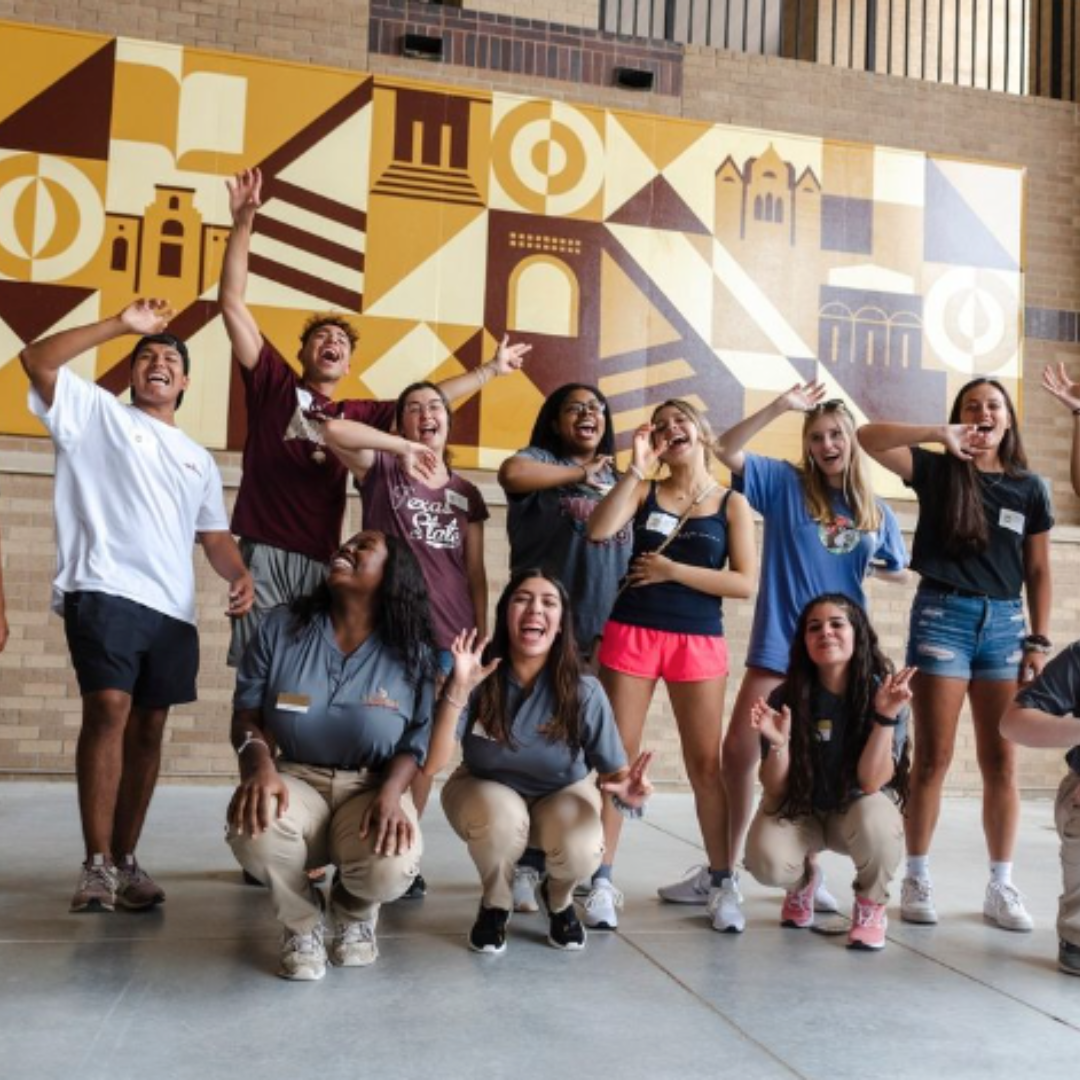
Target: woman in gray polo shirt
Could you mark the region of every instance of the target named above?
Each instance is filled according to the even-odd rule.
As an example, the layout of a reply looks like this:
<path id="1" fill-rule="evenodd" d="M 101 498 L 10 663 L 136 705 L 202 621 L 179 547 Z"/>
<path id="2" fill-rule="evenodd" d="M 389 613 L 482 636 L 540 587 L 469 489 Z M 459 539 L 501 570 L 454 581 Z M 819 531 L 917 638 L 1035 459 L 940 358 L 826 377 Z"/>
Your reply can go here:
<path id="1" fill-rule="evenodd" d="M 330 899 L 335 934 L 329 958 L 337 966 L 364 966 L 376 960 L 375 927 L 380 904 L 401 897 L 416 875 L 422 849 L 416 814 L 407 788 L 426 756 L 434 694 L 433 638 L 424 578 L 407 543 L 375 531 L 365 531 L 347 540 L 330 561 L 327 582 L 289 607 L 274 609 L 261 624 L 238 669 L 232 730 L 242 778 L 228 810 L 229 842 L 242 868 L 269 887 L 275 912 L 284 929 L 279 975 L 292 980 L 317 980 L 326 973 L 322 915 L 309 886 L 306 869 L 333 863 L 339 871 Z"/>
<path id="2" fill-rule="evenodd" d="M 549 942 L 559 949 L 583 949 L 586 934 L 573 909 L 572 894 L 575 882 L 590 877 L 603 856 L 600 790 L 608 791 L 628 815 L 637 815 L 651 790 L 646 772 L 651 753 L 643 753 L 630 768 L 605 693 L 595 678 L 583 674 L 566 593 L 560 582 L 543 570 L 528 569 L 515 574 L 499 599 L 493 640 L 476 642 L 476 631 L 460 635 L 453 644 L 454 671 L 440 696 L 425 773 L 433 776 L 449 761 L 456 736 L 462 743 L 463 763 L 444 786 L 442 800 L 448 821 L 465 842 L 481 876 L 484 896 L 468 942 L 474 951 L 499 954 L 505 950 L 515 865 L 528 844 L 545 853 L 547 874 L 538 892 L 549 918 Z"/>

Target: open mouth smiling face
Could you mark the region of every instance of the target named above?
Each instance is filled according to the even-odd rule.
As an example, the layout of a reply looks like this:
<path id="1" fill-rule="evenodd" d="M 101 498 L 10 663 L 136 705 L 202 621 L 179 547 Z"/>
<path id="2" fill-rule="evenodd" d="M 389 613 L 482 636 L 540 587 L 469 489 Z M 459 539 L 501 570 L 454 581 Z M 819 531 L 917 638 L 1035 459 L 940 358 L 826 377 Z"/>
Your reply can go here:
<path id="1" fill-rule="evenodd" d="M 132 393 L 135 400 L 151 400 L 158 403 L 174 400 L 187 388 L 189 380 L 183 369 L 183 359 L 176 350 L 163 343 L 148 343 L 136 356 L 131 370 Z"/>
<path id="2" fill-rule="evenodd" d="M 388 553 L 383 535 L 375 531 L 365 531 L 355 535 L 343 543 L 330 559 L 327 579 L 332 588 L 345 587 L 356 581 L 380 582 Z"/>
<path id="3" fill-rule="evenodd" d="M 969 447 L 975 454 L 996 449 L 1011 426 L 1011 420 L 1005 396 L 991 384 L 980 384 L 965 393 L 959 412 L 960 423 L 972 425 L 975 429 L 969 437 Z"/>
<path id="4" fill-rule="evenodd" d="M 654 445 L 660 449 L 660 458 L 665 461 L 683 456 L 693 450 L 698 441 L 698 430 L 692 419 L 676 408 L 669 407 L 662 410 L 655 418 L 653 435 Z"/>
<path id="5" fill-rule="evenodd" d="M 809 429 L 806 436 L 807 450 L 814 464 L 829 476 L 841 475 L 850 463 L 851 443 L 847 434 L 834 417 L 826 415 L 817 420 Z"/>
<path id="6" fill-rule="evenodd" d="M 602 403 L 588 390 L 573 390 L 567 397 L 560 408 L 558 427 L 558 433 L 562 441 L 575 451 L 595 451 L 605 433 L 606 425 Z"/>
<path id="7" fill-rule="evenodd" d="M 402 409 L 402 433 L 406 439 L 426 445 L 440 451 L 444 446 L 448 435 L 449 419 L 445 404 L 438 392 L 430 389 L 422 389 L 410 394 Z"/>
<path id="8" fill-rule="evenodd" d="M 340 327 L 329 324 L 315 328 L 301 350 L 301 360 L 306 374 L 310 374 L 313 368 L 321 374 L 335 375 L 347 368 L 351 356 L 352 346 L 348 337 Z"/>
<path id="9" fill-rule="evenodd" d="M 550 650 L 561 628 L 563 609 L 561 598 L 557 589 L 550 581 L 540 577 L 525 579 L 511 596 L 507 608 L 507 629 L 512 652 L 523 657 L 545 656 Z"/>

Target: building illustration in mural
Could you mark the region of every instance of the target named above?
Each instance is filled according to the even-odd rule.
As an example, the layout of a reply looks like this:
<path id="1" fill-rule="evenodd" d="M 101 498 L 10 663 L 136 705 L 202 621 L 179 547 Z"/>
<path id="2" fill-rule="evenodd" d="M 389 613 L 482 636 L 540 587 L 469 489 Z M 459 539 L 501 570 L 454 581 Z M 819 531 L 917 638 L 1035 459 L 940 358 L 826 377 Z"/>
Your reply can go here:
<path id="1" fill-rule="evenodd" d="M 278 63 L 199 50 L 0 23 L 0 46 L 16 68 L 0 89 L 0 431 L 41 434 L 27 410 L 18 352 L 33 337 L 118 310 L 137 295 L 166 296 L 178 312 L 172 328 L 190 341 L 196 379 L 178 419 L 189 433 L 214 449 L 243 445 L 245 412 L 215 296 L 229 221 L 224 179 L 245 166 L 264 171 L 263 202 L 253 242 L 248 300 L 264 332 L 287 357 L 310 310 L 337 310 L 353 315 L 362 336 L 346 395 L 392 397 L 408 382 L 469 370 L 490 356 L 503 331 L 535 345 L 524 376 L 492 383 L 458 412 L 453 433 L 458 465 L 492 467 L 525 441 L 542 398 L 565 380 L 597 383 L 611 400 L 621 447 L 656 402 L 686 396 L 721 429 L 798 381 L 820 377 L 861 416 L 939 420 L 954 389 L 974 374 L 993 374 L 1015 390 L 1021 369 L 1023 171 L 901 151 Z M 124 344 L 112 343 L 81 370 L 119 394 L 128 382 Z M 795 421 L 769 432 L 763 449 L 792 452 Z"/>

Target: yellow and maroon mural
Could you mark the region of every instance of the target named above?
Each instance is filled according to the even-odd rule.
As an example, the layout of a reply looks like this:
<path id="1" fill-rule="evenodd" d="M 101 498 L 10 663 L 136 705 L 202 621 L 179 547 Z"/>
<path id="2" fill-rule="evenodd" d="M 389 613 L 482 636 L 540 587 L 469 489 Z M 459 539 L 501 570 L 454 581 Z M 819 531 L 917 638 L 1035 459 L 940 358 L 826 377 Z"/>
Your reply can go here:
<path id="1" fill-rule="evenodd" d="M 138 296 L 166 296 L 180 312 L 171 328 L 190 341 L 194 382 L 178 418 L 188 432 L 211 448 L 239 447 L 244 435 L 240 388 L 214 297 L 229 220 L 224 179 L 245 166 L 263 169 L 263 204 L 253 245 L 248 300 L 265 334 L 288 356 L 310 310 L 351 312 L 362 334 L 358 357 L 343 393 L 392 398 L 409 381 L 466 371 L 490 356 L 502 331 L 535 344 L 524 375 L 491 383 L 458 413 L 454 433 L 458 465 L 491 467 L 525 441 L 543 396 L 568 379 L 596 382 L 610 398 L 621 438 L 664 396 L 690 397 L 720 429 L 801 379 L 822 378 L 861 415 L 916 421 L 942 419 L 952 392 L 973 373 L 992 374 L 1017 389 L 1021 371 L 1023 170 L 897 150 L 410 82 L 151 43 L 0 23 L 5 76 L 0 82 L 0 432 L 42 434 L 27 410 L 18 350 L 36 336 L 109 314 Z M 84 362 L 80 371 L 120 394 L 128 382 L 124 345 L 114 342 Z M 795 421 L 768 433 L 767 451 L 794 453 Z"/>

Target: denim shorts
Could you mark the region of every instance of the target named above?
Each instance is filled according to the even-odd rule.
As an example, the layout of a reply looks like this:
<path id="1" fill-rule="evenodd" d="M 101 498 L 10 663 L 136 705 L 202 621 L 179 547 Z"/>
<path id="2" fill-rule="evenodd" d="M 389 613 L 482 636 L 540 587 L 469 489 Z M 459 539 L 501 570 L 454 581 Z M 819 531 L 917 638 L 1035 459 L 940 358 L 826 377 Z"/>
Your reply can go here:
<path id="1" fill-rule="evenodd" d="M 1018 680 L 1023 656 L 1023 639 L 1027 635 L 1022 600 L 999 600 L 987 597 L 962 596 L 921 587 L 916 593 L 911 612 L 906 663 L 928 675 L 976 680 L 1003 681 Z"/>

